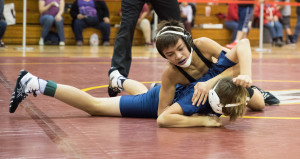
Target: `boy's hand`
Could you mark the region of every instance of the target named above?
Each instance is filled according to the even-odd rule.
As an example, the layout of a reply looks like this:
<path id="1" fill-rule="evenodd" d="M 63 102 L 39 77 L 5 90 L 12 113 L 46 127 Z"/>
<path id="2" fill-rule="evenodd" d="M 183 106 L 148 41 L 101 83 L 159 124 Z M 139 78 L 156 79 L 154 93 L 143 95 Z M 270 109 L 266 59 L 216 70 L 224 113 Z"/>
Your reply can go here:
<path id="1" fill-rule="evenodd" d="M 234 78 L 233 79 L 233 83 L 234 83 L 238 86 L 246 87 L 250 87 L 252 84 L 252 79 L 247 75 L 239 75 L 238 77 Z"/>

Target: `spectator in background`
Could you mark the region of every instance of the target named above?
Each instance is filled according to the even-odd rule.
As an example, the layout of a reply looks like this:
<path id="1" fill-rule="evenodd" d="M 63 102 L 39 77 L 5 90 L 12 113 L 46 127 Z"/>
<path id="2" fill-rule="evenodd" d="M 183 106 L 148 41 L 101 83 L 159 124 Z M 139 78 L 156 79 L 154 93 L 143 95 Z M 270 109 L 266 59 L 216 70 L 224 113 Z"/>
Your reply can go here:
<path id="1" fill-rule="evenodd" d="M 42 31 L 42 35 L 39 41 L 39 45 L 44 45 L 44 41 L 50 30 L 54 23 L 56 26 L 59 38 L 59 45 L 64 47 L 65 43 L 64 30 L 63 19 L 62 15 L 64 11 L 64 8 L 65 4 L 64 0 L 39 0 L 39 11 L 41 15 L 40 20 L 41 25 L 43 26 Z"/>
<path id="2" fill-rule="evenodd" d="M 150 21 L 146 18 L 148 15 L 150 11 L 147 3 L 145 3 L 139 16 L 139 18 L 136 25 L 136 28 L 142 31 L 145 39 L 145 45 L 148 46 L 152 46 L 151 37 L 151 26 Z"/>
<path id="3" fill-rule="evenodd" d="M 268 28 L 271 34 L 272 38 L 272 43 L 273 45 L 281 47 L 283 44 L 282 40 L 283 32 L 283 28 L 280 22 L 279 23 L 279 18 L 281 18 L 281 14 L 275 5 L 271 4 L 265 4 L 264 7 L 264 16 L 263 23 L 266 28 Z M 260 14 L 260 5 L 256 5 L 254 13 L 254 16 L 259 18 Z"/>
<path id="4" fill-rule="evenodd" d="M 251 21 L 253 14 L 253 4 L 250 4 L 255 0 L 242 0 L 250 3 L 248 4 L 238 4 L 238 18 L 239 16 L 238 29 L 237 34 L 234 41 L 230 44 L 226 45 L 227 48 L 231 49 L 242 39 L 246 37 L 249 31 L 251 25 Z"/>
<path id="5" fill-rule="evenodd" d="M 300 6 L 297 6 L 296 10 L 297 16 L 297 21 L 294 33 L 293 39 L 295 42 L 296 44 L 298 42 L 298 38 L 300 31 Z M 299 3 L 300 3 L 300 0 L 295 0 Z"/>
<path id="6" fill-rule="evenodd" d="M 238 14 L 238 5 L 235 3 L 232 3 L 228 4 L 228 10 L 225 22 L 225 27 L 230 30 L 232 30 L 232 36 L 231 43 L 233 43 L 236 37 L 236 36 L 238 29 L 238 23 L 239 19 Z"/>
<path id="7" fill-rule="evenodd" d="M 188 2 L 182 2 L 180 5 L 181 15 L 182 21 L 186 30 L 190 33 L 191 33 L 191 28 L 193 17 L 193 11 L 191 5 L 188 4 Z"/>
<path id="8" fill-rule="evenodd" d="M 191 27 L 194 27 L 195 23 L 196 9 L 196 3 L 187 3 L 191 6 L 192 10 L 192 16 L 193 14 L 192 20 Z"/>
<path id="9" fill-rule="evenodd" d="M 286 44 L 290 44 L 295 43 L 293 39 L 293 35 L 291 29 L 290 22 L 291 10 L 291 6 L 289 5 L 278 5 L 278 8 L 281 13 L 282 16 L 283 17 L 278 20 L 282 23 L 280 24 L 282 24 L 287 36 L 286 37 Z M 278 1 L 285 2 L 290 2 L 290 0 L 280 0 Z"/>
<path id="10" fill-rule="evenodd" d="M 5 18 L 3 14 L 4 8 L 4 0 L 0 0 L 0 48 L 5 47 L 4 42 L 3 43 L 2 38 L 5 32 L 7 24 L 5 20 Z"/>
<path id="11" fill-rule="evenodd" d="M 75 37 L 77 46 L 82 46 L 83 44 L 83 37 L 82 33 L 85 28 L 89 27 L 93 27 L 101 31 L 102 33 L 102 45 L 105 46 L 109 46 L 110 27 L 109 12 L 106 4 L 105 1 L 83 0 L 75 0 L 75 1 L 72 5 L 70 12 L 71 15 L 73 19 L 72 22 L 72 27 Z"/>

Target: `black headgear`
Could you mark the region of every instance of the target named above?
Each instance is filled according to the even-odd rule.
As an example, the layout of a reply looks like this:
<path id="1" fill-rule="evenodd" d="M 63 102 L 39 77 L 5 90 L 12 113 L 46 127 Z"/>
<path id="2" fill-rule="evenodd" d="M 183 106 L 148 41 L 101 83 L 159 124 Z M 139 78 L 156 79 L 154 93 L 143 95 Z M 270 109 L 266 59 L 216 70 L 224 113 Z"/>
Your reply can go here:
<path id="1" fill-rule="evenodd" d="M 157 38 L 162 35 L 165 34 L 169 33 L 173 34 L 180 35 L 183 40 L 185 43 L 189 51 L 191 52 L 192 49 L 194 45 L 193 40 L 193 39 L 190 33 L 183 28 L 182 27 L 174 26 L 167 26 L 163 27 L 157 34 L 156 37 Z M 163 53 L 158 50 L 162 57 L 166 58 Z M 167 30 L 165 29 L 170 29 L 170 28 L 175 30 Z M 178 29 L 180 30 L 182 31 L 178 31 Z"/>

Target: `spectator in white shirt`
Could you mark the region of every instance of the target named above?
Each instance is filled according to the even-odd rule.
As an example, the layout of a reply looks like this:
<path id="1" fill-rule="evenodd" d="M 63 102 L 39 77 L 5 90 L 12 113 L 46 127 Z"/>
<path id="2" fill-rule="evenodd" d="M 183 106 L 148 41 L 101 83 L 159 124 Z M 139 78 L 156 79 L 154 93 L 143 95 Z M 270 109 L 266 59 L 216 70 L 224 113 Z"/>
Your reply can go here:
<path id="1" fill-rule="evenodd" d="M 193 17 L 193 12 L 192 7 L 187 3 L 189 2 L 182 2 L 180 5 L 181 13 L 182 23 L 183 21 L 186 30 L 191 33 L 191 25 Z"/>

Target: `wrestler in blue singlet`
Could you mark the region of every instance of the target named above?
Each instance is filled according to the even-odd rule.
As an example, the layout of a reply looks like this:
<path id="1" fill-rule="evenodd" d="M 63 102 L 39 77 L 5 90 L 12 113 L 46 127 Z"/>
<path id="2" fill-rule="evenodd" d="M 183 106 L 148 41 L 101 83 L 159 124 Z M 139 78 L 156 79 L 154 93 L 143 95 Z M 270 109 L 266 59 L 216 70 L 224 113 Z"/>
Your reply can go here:
<path id="1" fill-rule="evenodd" d="M 173 103 L 177 103 L 181 106 L 183 110 L 185 115 L 189 116 L 195 113 L 206 115 L 210 115 L 214 114 L 218 116 L 222 114 L 218 114 L 213 111 L 207 100 L 204 104 L 200 104 L 199 107 L 192 105 L 192 98 L 194 91 L 194 86 L 199 82 L 204 82 L 218 75 L 228 68 L 229 68 L 235 65 L 235 63 L 231 61 L 225 56 L 226 52 L 222 51 L 219 56 L 218 62 L 211 67 L 205 75 L 204 75 L 198 80 L 189 84 L 188 86 L 184 87 L 178 85 L 176 89 L 175 97 Z M 120 110 L 123 117 L 127 117 L 150 118 L 157 118 L 157 114 L 159 101 L 159 93 L 161 86 L 157 86 L 149 90 L 147 93 L 136 95 L 126 95 L 121 97 L 120 102 Z"/>

